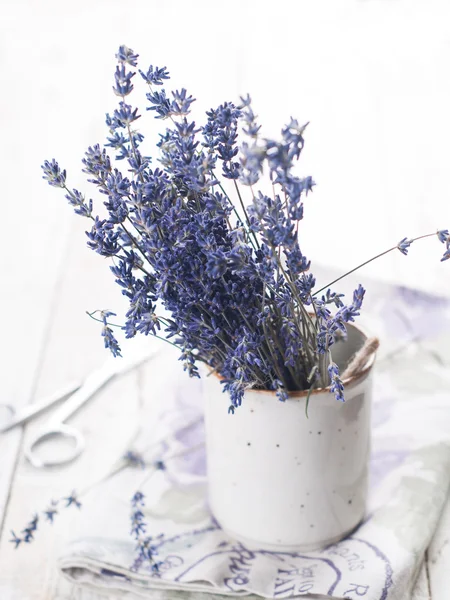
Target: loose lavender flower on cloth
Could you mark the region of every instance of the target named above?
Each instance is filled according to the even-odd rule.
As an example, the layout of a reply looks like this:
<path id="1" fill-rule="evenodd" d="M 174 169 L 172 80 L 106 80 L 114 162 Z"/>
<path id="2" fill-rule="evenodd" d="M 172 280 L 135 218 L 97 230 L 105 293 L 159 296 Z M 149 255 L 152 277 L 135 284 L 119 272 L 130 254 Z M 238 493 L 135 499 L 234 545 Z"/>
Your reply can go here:
<path id="1" fill-rule="evenodd" d="M 61 188 L 75 212 L 93 223 L 87 233 L 89 247 L 112 261 L 110 269 L 130 304 L 122 327 L 128 339 L 139 333 L 161 337 L 179 348 L 183 367 L 193 377 L 198 376 L 197 362 L 203 362 L 217 372 L 231 399 L 230 413 L 241 404 L 245 388 L 273 389 L 280 400 L 286 400 L 290 391 L 329 386 L 338 400 L 344 400 L 344 389 L 337 365 L 332 361 L 332 346 L 346 331 L 346 325 L 359 315 L 365 290 L 359 285 L 350 304 L 345 305 L 341 295 L 326 288 L 315 291 L 315 280 L 298 238 L 299 223 L 303 219 L 304 201 L 315 185 L 311 176 L 299 176 L 294 170 L 303 150 L 306 126 L 291 118 L 278 140 L 263 138 L 249 95 L 237 105 L 229 101 L 207 112 L 205 125 L 197 125 L 189 115 L 194 99 L 184 88 L 169 92 L 164 85 L 170 78 L 166 67 L 151 66 L 145 71 L 137 69 L 138 55 L 124 45 L 116 53 L 117 62 L 113 90 L 119 101 L 116 108 L 105 116 L 108 130 L 105 146 L 96 144 L 88 148 L 82 162 L 89 180 L 104 197 L 105 216 L 94 215 L 93 201 L 68 186 L 67 175 L 54 159 L 43 163 L 44 177 L 51 186 Z M 135 127 L 142 114 L 128 99 L 134 88 L 138 71 L 147 87 L 148 112 L 169 124 L 157 143 L 158 157 L 155 162 L 141 151 L 144 135 Z M 116 357 L 121 350 L 107 319 L 113 313 L 101 311 L 104 342 Z M 442 261 L 450 258 L 449 231 L 437 231 L 438 239 L 447 245 Z M 405 238 L 381 255 L 396 249 L 406 255 L 413 240 Z M 255 189 L 264 172 L 270 179 L 269 189 Z M 223 180 L 231 180 L 227 192 Z"/>

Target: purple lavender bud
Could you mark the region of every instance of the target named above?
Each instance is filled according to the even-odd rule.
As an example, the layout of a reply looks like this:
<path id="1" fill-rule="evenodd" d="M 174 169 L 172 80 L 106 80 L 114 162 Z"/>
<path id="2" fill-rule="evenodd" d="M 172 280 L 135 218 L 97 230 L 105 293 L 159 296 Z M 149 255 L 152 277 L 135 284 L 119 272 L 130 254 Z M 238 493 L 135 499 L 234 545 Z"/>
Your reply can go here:
<path id="1" fill-rule="evenodd" d="M 54 158 L 50 161 L 44 161 L 44 163 L 41 167 L 44 172 L 43 178 L 53 187 L 59 187 L 64 188 L 66 179 L 66 171 L 60 169 L 59 165 Z"/>
<path id="2" fill-rule="evenodd" d="M 397 247 L 400 251 L 402 254 L 406 255 L 408 254 L 408 250 L 413 240 L 408 240 L 408 238 L 404 238 L 398 243 Z"/>
<path id="3" fill-rule="evenodd" d="M 171 79 L 166 67 L 161 68 L 150 66 L 146 73 L 139 71 L 140 75 L 141 75 L 145 82 L 151 85 L 163 85 L 163 80 Z"/>
<path id="4" fill-rule="evenodd" d="M 344 396 L 344 387 L 339 375 L 339 369 L 337 365 L 333 362 L 328 366 L 328 371 L 330 378 L 331 384 L 330 388 L 330 392 L 335 394 L 336 400 L 343 402 L 345 401 Z"/>
<path id="5" fill-rule="evenodd" d="M 117 54 L 115 56 L 118 61 L 123 64 L 127 64 L 136 68 L 137 64 L 138 54 L 134 54 L 133 50 L 124 45 L 121 45 L 118 50 Z"/>
<path id="6" fill-rule="evenodd" d="M 447 230 L 438 230 L 437 233 L 438 239 L 443 243 L 445 243 L 449 248 L 450 242 L 450 238 L 449 231 Z"/>
<path id="7" fill-rule="evenodd" d="M 113 86 L 113 90 L 116 95 L 123 97 L 130 94 L 134 87 L 130 80 L 135 76 L 135 73 L 133 72 L 126 71 L 124 64 L 116 67 L 115 78 L 115 86 Z"/>
<path id="8" fill-rule="evenodd" d="M 441 262 L 448 260 L 450 257 L 450 248 L 449 246 L 441 259 Z"/>

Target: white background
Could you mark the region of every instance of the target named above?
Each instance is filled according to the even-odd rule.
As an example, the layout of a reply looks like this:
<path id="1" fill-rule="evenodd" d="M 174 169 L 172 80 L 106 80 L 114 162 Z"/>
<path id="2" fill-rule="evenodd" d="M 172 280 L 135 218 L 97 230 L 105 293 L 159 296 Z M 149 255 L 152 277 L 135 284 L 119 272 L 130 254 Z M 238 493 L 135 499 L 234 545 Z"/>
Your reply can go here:
<path id="1" fill-rule="evenodd" d="M 63 197 L 41 180 L 40 165 L 45 158 L 56 157 L 68 171 L 71 185 L 89 190 L 80 171 L 82 153 L 88 145 L 105 139 L 104 113 L 115 108 L 116 100 L 111 89 L 117 47 L 123 42 L 140 54 L 142 68 L 151 63 L 170 68 L 173 87 L 186 87 L 198 99 L 196 115 L 226 100 L 237 100 L 239 94 L 250 92 L 266 134 L 275 135 L 292 114 L 302 122 L 310 121 L 300 172 L 313 175 L 318 187 L 308 199 L 300 233 L 303 251 L 314 261 L 334 266 L 343 272 L 407 237 L 450 227 L 450 10 L 446 2 L 382 1 L 316 2 L 272 1 L 90 0 L 67 2 L 52 0 L 2 0 L 0 4 L 0 37 L 1 225 L 1 313 L 4 317 L 3 339 L 12 344 L 52 310 L 48 303 L 41 307 L 38 300 L 64 263 L 64 250 L 70 229 L 75 228 L 80 253 L 85 253 L 84 222 L 73 215 Z M 450 293 L 450 262 L 439 263 L 444 247 L 435 238 L 416 243 L 406 258 L 397 251 L 367 267 L 364 273 L 445 294 Z M 146 110 L 143 88 L 135 94 L 144 115 L 140 123 L 149 140 L 156 139 L 157 124 Z M 102 258 L 92 255 L 86 264 L 102 278 L 106 267 Z M 82 310 L 106 306 L 96 296 L 95 284 Z"/>

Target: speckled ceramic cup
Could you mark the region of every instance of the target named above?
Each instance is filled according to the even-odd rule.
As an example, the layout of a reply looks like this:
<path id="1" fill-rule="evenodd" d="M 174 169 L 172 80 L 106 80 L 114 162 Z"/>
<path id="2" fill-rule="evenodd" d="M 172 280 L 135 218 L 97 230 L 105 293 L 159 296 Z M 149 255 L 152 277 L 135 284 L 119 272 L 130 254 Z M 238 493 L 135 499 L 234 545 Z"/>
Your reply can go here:
<path id="1" fill-rule="evenodd" d="M 229 397 L 224 393 L 216 375 L 204 378 L 209 500 L 211 511 L 223 529 L 233 537 L 248 545 L 270 550 L 291 551 L 307 551 L 334 543 L 352 531 L 364 517 L 366 504 L 370 439 L 371 376 L 374 358 L 373 354 L 367 366 L 359 375 L 344 382 L 346 403 L 339 403 L 328 390 L 317 390 L 311 395 L 308 410 L 309 419 L 305 414 L 306 392 L 292 393 L 286 403 L 279 402 L 273 392 L 251 390 L 245 393 L 242 406 L 232 415 L 228 415 Z M 348 326 L 348 340 L 334 345 L 333 359 L 342 369 L 367 338 L 354 326 Z"/>

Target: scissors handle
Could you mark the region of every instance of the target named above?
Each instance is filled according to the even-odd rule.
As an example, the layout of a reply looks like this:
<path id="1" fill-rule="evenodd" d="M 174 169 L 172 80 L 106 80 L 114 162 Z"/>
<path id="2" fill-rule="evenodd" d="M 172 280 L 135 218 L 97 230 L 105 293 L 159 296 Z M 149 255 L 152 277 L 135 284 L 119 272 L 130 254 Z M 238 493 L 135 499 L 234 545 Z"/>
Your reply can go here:
<path id="1" fill-rule="evenodd" d="M 73 427 L 63 424 L 57 424 L 48 429 L 42 430 L 35 435 L 25 448 L 25 456 L 34 467 L 41 468 L 66 464 L 72 461 L 80 455 L 85 446 L 85 441 L 81 432 Z M 37 454 L 37 447 L 47 440 L 60 437 L 73 440 L 73 444 L 68 455 L 51 459 L 43 459 Z"/>
<path id="2" fill-rule="evenodd" d="M 72 461 L 80 455 L 85 445 L 84 438 L 78 430 L 65 424 L 64 421 L 74 413 L 113 377 L 137 366 L 152 357 L 156 352 L 152 349 L 147 349 L 145 353 L 135 354 L 117 363 L 117 359 L 110 359 L 99 369 L 88 376 L 83 384 L 62 406 L 57 409 L 45 428 L 40 430 L 27 446 L 25 450 L 25 455 L 32 465 L 39 468 L 50 466 L 62 465 Z M 66 457 L 51 459 L 43 459 L 36 454 L 36 447 L 46 440 L 58 437 L 73 439 L 74 443 L 71 453 Z"/>

